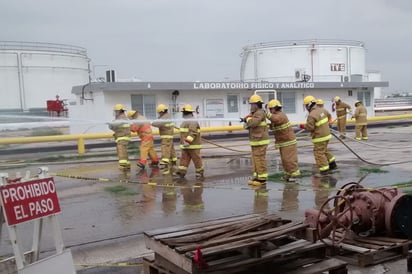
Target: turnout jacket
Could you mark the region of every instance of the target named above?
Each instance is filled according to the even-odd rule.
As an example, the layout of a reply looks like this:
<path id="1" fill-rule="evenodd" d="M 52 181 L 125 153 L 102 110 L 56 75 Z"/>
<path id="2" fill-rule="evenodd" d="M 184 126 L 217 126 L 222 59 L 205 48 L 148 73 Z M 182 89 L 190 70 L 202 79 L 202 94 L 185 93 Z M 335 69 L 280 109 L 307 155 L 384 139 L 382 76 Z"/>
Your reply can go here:
<path id="1" fill-rule="evenodd" d="M 313 143 L 317 143 L 327 141 L 331 139 L 329 124 L 329 120 L 331 119 L 331 115 L 326 109 L 317 107 L 313 107 L 310 111 L 306 122 L 305 129 L 311 133 Z"/>
<path id="2" fill-rule="evenodd" d="M 154 121 L 153 123 L 152 121 L 152 126 L 159 128 L 159 134 L 161 139 L 165 139 L 169 138 L 172 139 L 174 134 L 174 123 L 171 121 Z M 159 117 L 159 120 L 170 120 L 171 118 L 169 113 L 165 113 L 163 116 Z"/>
<path id="3" fill-rule="evenodd" d="M 347 112 L 348 108 L 350 113 L 352 111 L 351 106 L 341 101 L 336 103 L 336 111 L 337 119 L 346 119 L 346 115 L 348 111 Z"/>
<path id="4" fill-rule="evenodd" d="M 267 118 L 271 121 L 270 128 L 274 132 L 275 141 L 275 148 L 279 148 L 297 144 L 296 136 L 287 116 L 284 112 L 280 111 L 276 111 L 275 113 L 267 113 Z"/>
<path id="5" fill-rule="evenodd" d="M 257 110 L 246 117 L 246 124 L 245 128 L 249 130 L 249 137 L 250 145 L 253 146 L 267 145 L 270 143 L 268 131 L 268 126 L 266 122 L 266 114 L 264 110 L 262 109 L 257 109 Z"/>
<path id="6" fill-rule="evenodd" d="M 138 115 L 134 120 L 133 118 L 133 123 L 130 128 L 132 132 L 133 132 L 137 133 L 141 140 L 144 141 L 149 140 L 153 140 L 152 130 L 151 127 L 150 123 L 146 122 L 140 122 L 137 120 L 146 120 L 146 117 L 142 115 L 138 114 Z"/>
<path id="7" fill-rule="evenodd" d="M 122 140 L 129 141 L 130 141 L 131 138 L 130 123 L 127 122 L 121 123 L 120 120 L 124 120 L 124 121 L 128 120 L 125 114 L 123 113 L 119 115 L 118 115 L 114 121 L 114 123 L 109 123 L 109 128 L 114 132 L 113 136 L 116 142 L 118 142 Z"/>
<path id="8" fill-rule="evenodd" d="M 356 108 L 353 116 L 356 120 L 356 125 L 367 125 L 367 111 L 365 107 L 361 104 L 359 104 Z"/>
<path id="9" fill-rule="evenodd" d="M 198 122 L 191 116 L 185 115 L 187 116 L 183 116 L 183 118 L 188 120 L 183 121 L 180 127 L 180 148 L 183 149 L 200 149 L 201 147 L 201 141 L 200 126 Z"/>

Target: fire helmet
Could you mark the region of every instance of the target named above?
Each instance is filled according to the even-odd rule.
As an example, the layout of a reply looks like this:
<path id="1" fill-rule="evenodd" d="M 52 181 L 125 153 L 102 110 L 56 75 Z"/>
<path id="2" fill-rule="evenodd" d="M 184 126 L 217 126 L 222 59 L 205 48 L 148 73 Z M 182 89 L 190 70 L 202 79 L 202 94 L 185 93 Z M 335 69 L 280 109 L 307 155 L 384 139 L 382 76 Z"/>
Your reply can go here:
<path id="1" fill-rule="evenodd" d="M 249 102 L 250 104 L 255 103 L 263 103 L 263 101 L 261 97 L 262 96 L 260 96 L 256 94 L 255 94 L 251 96 L 250 95 Z"/>
<path id="2" fill-rule="evenodd" d="M 316 103 L 318 104 L 316 105 L 323 105 L 324 103 L 322 99 L 317 99 Z"/>
<path id="3" fill-rule="evenodd" d="M 268 104 L 268 108 L 282 107 L 282 104 L 280 103 L 281 102 L 275 99 L 273 99 L 269 101 Z"/>
<path id="4" fill-rule="evenodd" d="M 303 101 L 305 106 L 306 105 L 313 103 L 316 103 L 316 100 L 314 96 L 309 95 L 305 97 Z"/>
<path id="5" fill-rule="evenodd" d="M 182 109 L 182 112 L 194 112 L 194 110 L 190 104 L 185 104 Z"/>
<path id="6" fill-rule="evenodd" d="M 169 109 L 168 108 L 165 104 L 159 104 L 157 107 L 156 111 L 159 113 L 163 112 Z"/>
<path id="7" fill-rule="evenodd" d="M 334 98 L 334 102 L 342 101 L 341 100 L 341 98 L 339 96 L 335 96 Z"/>
<path id="8" fill-rule="evenodd" d="M 130 110 L 129 112 L 128 110 L 127 117 L 129 118 L 133 117 L 136 113 L 139 113 L 135 110 Z"/>
<path id="9" fill-rule="evenodd" d="M 125 110 L 124 106 L 121 104 L 116 104 L 113 109 L 115 110 L 113 111 L 116 111 Z"/>

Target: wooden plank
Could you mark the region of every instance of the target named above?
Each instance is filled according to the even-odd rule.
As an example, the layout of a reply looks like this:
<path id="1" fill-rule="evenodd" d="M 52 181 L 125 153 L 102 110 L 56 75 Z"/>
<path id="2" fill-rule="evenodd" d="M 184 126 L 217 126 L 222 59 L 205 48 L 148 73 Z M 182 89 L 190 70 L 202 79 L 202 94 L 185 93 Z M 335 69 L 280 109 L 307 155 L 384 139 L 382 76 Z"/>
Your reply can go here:
<path id="1" fill-rule="evenodd" d="M 155 257 L 155 261 L 156 265 L 159 265 L 166 269 L 172 273 L 177 274 L 189 274 L 193 272 L 188 272 L 179 267 L 165 258 L 158 254 L 156 254 Z"/>
<path id="2" fill-rule="evenodd" d="M 264 240 L 270 238 L 275 238 L 285 233 L 305 229 L 308 225 L 300 223 L 302 222 L 297 223 L 292 222 L 275 228 L 270 229 L 247 233 L 246 234 L 229 237 L 225 239 L 220 239 L 207 241 L 201 244 L 203 248 L 205 248 L 222 244 L 225 244 L 234 241 L 252 238 L 252 237 L 256 240 Z M 175 250 L 180 253 L 184 253 L 193 250 L 197 248 L 198 244 L 189 244 L 189 245 L 178 247 Z"/>
<path id="3" fill-rule="evenodd" d="M 346 250 L 355 252 L 360 253 L 366 253 L 370 252 L 370 249 L 359 247 L 353 245 L 342 243 L 340 243 L 336 245 L 341 248 Z M 333 246 L 332 241 L 329 239 L 323 239 L 323 240 L 327 245 L 332 246 Z"/>
<path id="4" fill-rule="evenodd" d="M 281 254 L 284 255 L 288 253 L 292 252 L 296 249 L 302 248 L 311 244 L 309 241 L 301 239 L 282 246 L 282 247 L 279 248 L 268 252 L 263 254 L 262 257 L 263 258 L 271 258 Z"/>
<path id="5" fill-rule="evenodd" d="M 371 252 L 373 252 L 377 250 L 383 249 L 384 247 L 380 245 L 376 245 L 367 243 L 361 242 L 354 240 L 350 240 L 347 239 L 343 240 L 343 243 L 359 247 L 370 249 Z"/>
<path id="6" fill-rule="evenodd" d="M 205 256 L 228 252 L 235 250 L 239 250 L 245 248 L 261 246 L 259 245 L 263 244 L 259 241 L 254 240 L 250 239 L 246 239 L 241 241 L 235 242 L 231 242 L 227 244 L 212 247 L 206 248 L 202 248 L 201 250 L 203 255 Z M 195 255 L 195 251 L 191 251 L 184 254 L 188 257 L 191 258 Z"/>
<path id="7" fill-rule="evenodd" d="M 322 273 L 328 271 L 331 273 L 330 271 L 335 271 L 334 273 L 347 273 L 347 263 L 341 260 L 333 258 L 326 260 L 309 266 L 304 268 L 300 268 L 293 271 L 285 272 L 288 274 L 313 274 Z M 341 271 L 337 272 L 334 270 L 339 270 Z"/>
<path id="8" fill-rule="evenodd" d="M 369 244 L 373 244 L 379 246 L 395 246 L 398 244 L 395 242 L 387 242 L 378 240 L 374 240 L 367 238 L 355 238 L 354 241 L 359 242 L 361 242 Z"/>
<path id="9" fill-rule="evenodd" d="M 403 243 L 412 242 L 412 241 L 411 241 L 407 239 L 393 238 L 387 237 L 383 237 L 376 236 L 372 237 L 368 237 L 369 240 L 374 240 L 386 242 L 393 243 Z"/>
<path id="10" fill-rule="evenodd" d="M 264 216 L 257 216 L 259 217 L 248 218 L 250 219 L 238 221 L 240 220 L 238 220 L 229 222 L 225 222 L 217 224 L 209 225 L 211 224 L 205 223 L 199 227 L 189 229 L 183 228 L 183 227 L 174 231 L 168 233 L 160 234 L 152 236 L 153 237 L 157 240 L 168 238 L 178 237 L 195 234 L 197 233 L 201 233 L 213 230 L 218 228 L 225 227 L 229 225 L 239 225 L 239 224 L 244 222 L 258 220 L 262 221 L 264 218 L 265 220 Z"/>
<path id="11" fill-rule="evenodd" d="M 231 217 L 222 218 L 213 220 L 185 225 L 184 226 L 180 225 L 165 228 L 157 229 L 149 231 L 144 232 L 144 234 L 151 237 L 157 235 L 169 233 L 179 231 L 197 228 L 202 227 L 206 225 L 212 225 L 232 222 L 236 222 L 242 220 L 258 217 L 262 217 L 262 215 L 260 214 L 245 214 L 247 215 L 242 215 Z"/>
<path id="12" fill-rule="evenodd" d="M 149 237 L 145 237 L 145 241 L 146 247 L 154 251 L 155 251 L 156 256 L 157 254 L 159 255 L 174 263 L 177 266 L 189 273 L 192 273 L 192 264 L 191 260 L 177 253 L 172 249 L 160 243 L 160 241 L 157 241 Z"/>

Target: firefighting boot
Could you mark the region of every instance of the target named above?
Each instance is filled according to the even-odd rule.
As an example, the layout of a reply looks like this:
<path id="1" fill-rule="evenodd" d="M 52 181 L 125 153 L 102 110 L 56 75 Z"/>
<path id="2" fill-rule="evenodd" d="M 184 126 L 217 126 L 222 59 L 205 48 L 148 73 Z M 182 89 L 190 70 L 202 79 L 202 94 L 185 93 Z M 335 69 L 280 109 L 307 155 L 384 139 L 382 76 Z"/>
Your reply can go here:
<path id="1" fill-rule="evenodd" d="M 197 170 L 195 175 L 197 180 L 203 180 L 204 178 L 204 171 L 202 170 L 198 171 Z"/>
<path id="2" fill-rule="evenodd" d="M 151 161 L 150 166 L 153 167 L 157 167 L 159 164 L 159 162 L 157 161 Z"/>
<path id="3" fill-rule="evenodd" d="M 137 161 L 136 163 L 137 167 L 141 168 L 142 169 L 146 168 L 145 167 L 145 163 L 141 162 L 142 161 Z"/>
<path id="4" fill-rule="evenodd" d="M 119 166 L 118 164 L 118 169 L 122 171 L 130 171 L 131 167 L 130 169 L 130 165 L 126 165 L 120 164 Z"/>
<path id="5" fill-rule="evenodd" d="M 337 161 L 333 161 L 329 163 L 329 170 L 336 170 L 338 168 L 336 162 Z"/>

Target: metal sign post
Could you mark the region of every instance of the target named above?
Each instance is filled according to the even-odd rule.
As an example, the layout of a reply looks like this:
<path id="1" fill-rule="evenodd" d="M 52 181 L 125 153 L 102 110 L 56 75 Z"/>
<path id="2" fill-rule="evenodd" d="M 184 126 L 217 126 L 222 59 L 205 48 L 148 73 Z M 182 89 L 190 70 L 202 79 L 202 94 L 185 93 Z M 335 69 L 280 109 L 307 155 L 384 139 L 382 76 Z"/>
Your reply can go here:
<path id="1" fill-rule="evenodd" d="M 17 270 L 19 274 L 40 274 L 49 273 L 70 274 L 75 273 L 72 256 L 69 249 L 65 249 L 61 233 L 61 229 L 56 214 L 61 212 L 60 205 L 57 196 L 56 189 L 53 178 L 48 177 L 48 171 L 47 167 L 41 167 L 39 171 L 38 179 L 30 179 L 30 173 L 26 171 L 26 176 L 10 183 L 7 174 L 1 174 L 2 181 L 0 187 L 1 212 L 8 226 L 8 230 L 14 254 L 14 258 L 9 258 L 10 260 L 15 259 Z M 53 231 L 56 254 L 43 259 L 39 260 L 41 238 L 42 234 L 44 220 L 50 225 Z M 24 254 L 20 246 L 21 244 L 17 234 L 17 225 L 27 222 L 34 222 L 32 249 Z"/>

